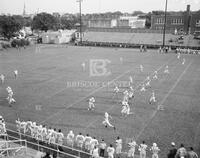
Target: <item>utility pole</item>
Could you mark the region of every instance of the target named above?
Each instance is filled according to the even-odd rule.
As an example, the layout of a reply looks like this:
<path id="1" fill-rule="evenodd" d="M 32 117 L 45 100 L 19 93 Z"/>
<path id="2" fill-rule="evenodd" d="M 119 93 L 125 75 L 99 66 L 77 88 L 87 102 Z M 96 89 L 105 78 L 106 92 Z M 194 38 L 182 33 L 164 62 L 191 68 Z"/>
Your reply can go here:
<path id="1" fill-rule="evenodd" d="M 166 0 L 165 6 L 165 10 L 164 21 L 163 36 L 163 45 L 162 45 L 164 49 L 165 45 L 165 40 L 166 28 L 167 14 L 167 8 L 168 0 Z"/>
<path id="2" fill-rule="evenodd" d="M 77 2 L 79 2 L 79 6 L 80 20 L 80 43 L 82 43 L 82 16 L 81 9 L 82 5 L 81 7 L 82 0 L 78 0 Z"/>

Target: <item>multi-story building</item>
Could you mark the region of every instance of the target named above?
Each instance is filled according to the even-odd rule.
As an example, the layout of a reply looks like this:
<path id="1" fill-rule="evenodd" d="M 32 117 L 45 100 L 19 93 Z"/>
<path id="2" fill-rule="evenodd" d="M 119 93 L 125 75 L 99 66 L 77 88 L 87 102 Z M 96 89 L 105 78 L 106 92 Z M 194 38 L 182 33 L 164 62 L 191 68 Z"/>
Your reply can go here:
<path id="1" fill-rule="evenodd" d="M 180 32 L 184 32 L 188 34 L 188 33 L 192 33 L 200 30 L 200 11 L 192 12 L 190 10 L 190 5 L 187 5 L 187 10 L 183 12 L 167 12 L 166 17 L 166 30 Z M 165 15 L 164 14 L 156 15 L 153 14 L 151 17 L 151 29 L 156 30 L 163 30 L 164 28 Z"/>
<path id="2" fill-rule="evenodd" d="M 117 27 L 122 28 L 145 28 L 145 25 L 146 19 L 142 18 L 144 19 L 137 17 L 139 16 L 120 16 L 122 17 L 114 18 L 99 18 L 89 19 L 88 22 L 88 27 L 91 28 L 91 27 L 94 28 L 113 28 Z"/>
<path id="3" fill-rule="evenodd" d="M 200 31 L 200 9 L 199 11 L 193 12 L 192 11 L 191 15 L 190 30 L 192 33 L 196 31 Z"/>

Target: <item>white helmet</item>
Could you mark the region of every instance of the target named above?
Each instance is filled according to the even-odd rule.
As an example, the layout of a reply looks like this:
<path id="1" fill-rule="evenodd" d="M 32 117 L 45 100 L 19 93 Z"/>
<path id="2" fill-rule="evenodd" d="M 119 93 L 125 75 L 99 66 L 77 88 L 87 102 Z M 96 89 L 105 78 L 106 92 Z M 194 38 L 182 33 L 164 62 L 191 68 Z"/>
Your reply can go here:
<path id="1" fill-rule="evenodd" d="M 153 143 L 153 147 L 157 147 L 157 144 L 155 143 Z"/>

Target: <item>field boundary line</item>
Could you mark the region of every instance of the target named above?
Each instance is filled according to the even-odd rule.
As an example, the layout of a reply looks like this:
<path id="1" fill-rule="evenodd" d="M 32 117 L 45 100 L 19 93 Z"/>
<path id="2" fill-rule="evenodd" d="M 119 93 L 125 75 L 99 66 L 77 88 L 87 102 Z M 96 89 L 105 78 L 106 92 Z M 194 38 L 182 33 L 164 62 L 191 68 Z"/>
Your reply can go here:
<path id="1" fill-rule="evenodd" d="M 187 66 L 178 78 L 174 84 L 170 89 L 166 95 L 165 96 L 160 103 L 157 104 L 162 105 L 163 105 L 163 104 L 166 100 L 176 87 L 182 78 L 183 76 L 186 72 L 193 62 L 189 62 L 191 63 L 187 65 Z M 136 134 L 135 140 L 137 141 L 140 136 L 141 136 L 144 131 L 148 126 L 156 115 L 159 110 L 157 109 L 156 109 L 148 120 L 145 124 L 141 130 L 138 134 L 137 136 Z"/>

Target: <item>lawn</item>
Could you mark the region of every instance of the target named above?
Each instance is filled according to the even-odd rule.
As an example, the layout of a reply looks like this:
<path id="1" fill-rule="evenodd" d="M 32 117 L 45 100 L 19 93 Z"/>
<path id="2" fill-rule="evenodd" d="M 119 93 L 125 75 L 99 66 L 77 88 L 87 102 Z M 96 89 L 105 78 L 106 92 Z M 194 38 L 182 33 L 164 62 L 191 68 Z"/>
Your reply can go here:
<path id="1" fill-rule="evenodd" d="M 5 83 L 0 86 L 0 113 L 5 119 L 9 126 L 14 126 L 15 119 L 19 118 L 23 120 L 32 120 L 42 124 L 62 130 L 66 135 L 71 129 L 77 134 L 80 132 L 86 135 L 87 133 L 99 139 L 104 138 L 108 144 L 113 143 L 118 135 L 123 139 L 123 151 L 127 151 L 127 141 L 134 137 L 139 145 L 144 139 L 150 147 L 154 141 L 160 146 L 162 156 L 166 155 L 172 141 L 174 141 L 178 146 L 183 142 L 186 147 L 194 146 L 195 150 L 199 150 L 200 128 L 200 103 L 200 56 L 196 55 L 182 55 L 179 61 L 174 53 L 165 54 L 160 54 L 155 50 L 149 50 L 145 54 L 136 49 L 118 49 L 110 48 L 61 46 L 49 45 L 41 45 L 38 50 L 33 46 L 21 50 L 11 49 L 0 52 L 0 72 L 6 75 Z M 129 75 L 133 77 L 134 82 L 133 86 L 136 91 L 135 96 L 131 104 L 131 110 L 135 113 L 125 118 L 120 116 L 121 106 L 120 102 L 124 90 L 128 88 Z M 110 72 L 110 75 L 95 76 L 91 76 L 90 71 L 92 67 L 90 63 L 93 59 L 98 60 L 109 61 L 106 66 L 106 70 Z M 158 72 L 158 80 L 151 80 L 151 87 L 145 92 L 141 93 L 138 86 L 144 81 L 147 76 L 152 74 L 156 69 Z M 102 124 L 105 110 L 114 118 L 110 121 L 117 127 L 116 131 L 109 128 L 105 128 Z M 8 85 L 12 88 L 17 102 L 10 108 L 6 100 L 7 95 L 6 88 Z M 87 111 L 88 99 L 92 96 L 96 98 L 95 111 Z M 112 99 L 114 86 L 117 82 L 119 84 L 120 92 L 118 99 Z M 157 100 L 157 104 L 149 104 L 149 99 L 153 89 L 156 95 Z M 19 72 L 19 76 L 15 80 L 13 72 L 16 68 Z M 168 65 L 170 74 L 164 74 L 163 72 L 166 65 Z M 157 110 L 158 105 L 163 105 L 164 111 Z M 141 63 L 144 67 L 144 72 L 140 72 L 139 67 Z M 86 65 L 85 72 L 81 65 L 84 61 Z M 180 64 L 183 58 L 187 59 L 184 65 Z M 109 82 L 108 86 L 104 85 Z M 151 152 L 148 152 L 149 157 Z"/>

